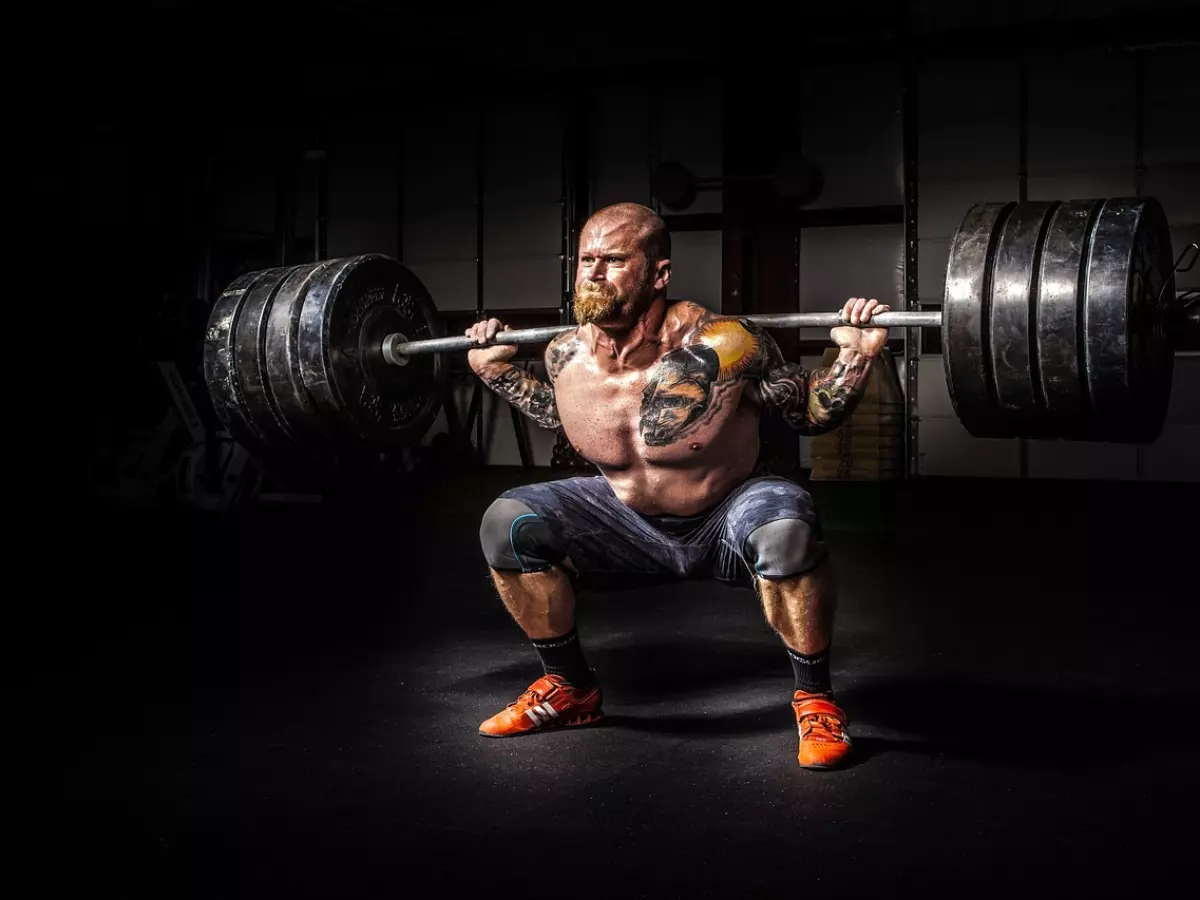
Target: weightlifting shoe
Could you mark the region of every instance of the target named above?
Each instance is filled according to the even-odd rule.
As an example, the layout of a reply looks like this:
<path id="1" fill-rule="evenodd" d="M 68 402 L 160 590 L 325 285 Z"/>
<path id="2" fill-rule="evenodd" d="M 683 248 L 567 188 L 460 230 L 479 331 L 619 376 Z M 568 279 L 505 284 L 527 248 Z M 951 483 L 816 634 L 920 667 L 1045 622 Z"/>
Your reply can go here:
<path id="1" fill-rule="evenodd" d="M 799 735 L 798 760 L 800 766 L 805 768 L 828 769 L 837 767 L 849 753 L 852 746 L 846 713 L 826 693 L 808 693 L 798 690 L 794 694 L 792 704 L 796 717 Z"/>
<path id="2" fill-rule="evenodd" d="M 560 676 L 548 674 L 537 679 L 514 702 L 482 723 L 479 729 L 481 735 L 489 737 L 508 737 L 596 723 L 603 719 L 601 686 L 598 682 L 581 690 L 565 682 Z"/>

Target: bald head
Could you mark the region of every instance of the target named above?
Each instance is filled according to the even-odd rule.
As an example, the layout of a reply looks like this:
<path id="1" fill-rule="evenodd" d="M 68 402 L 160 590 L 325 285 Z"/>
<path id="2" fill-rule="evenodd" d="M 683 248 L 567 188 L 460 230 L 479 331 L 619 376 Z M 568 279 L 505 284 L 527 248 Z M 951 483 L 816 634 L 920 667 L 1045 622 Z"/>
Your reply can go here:
<path id="1" fill-rule="evenodd" d="M 634 202 L 621 202 L 604 207 L 594 212 L 585 223 L 584 234 L 593 229 L 600 229 L 606 232 L 625 231 L 631 232 L 651 263 L 670 258 L 671 252 L 670 234 L 664 220 L 651 208 Z"/>

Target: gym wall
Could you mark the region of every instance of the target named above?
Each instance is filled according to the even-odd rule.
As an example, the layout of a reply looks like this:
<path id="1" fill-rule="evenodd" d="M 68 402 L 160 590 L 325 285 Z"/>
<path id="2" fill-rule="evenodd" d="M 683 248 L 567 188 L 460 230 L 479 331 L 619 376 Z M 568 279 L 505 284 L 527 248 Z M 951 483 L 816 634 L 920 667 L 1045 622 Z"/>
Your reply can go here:
<path id="1" fill-rule="evenodd" d="M 682 71 L 655 84 L 623 83 L 592 92 L 585 108 L 567 109 L 558 79 L 531 85 L 481 109 L 453 93 L 406 102 L 402 116 L 385 107 L 344 116 L 330 124 L 327 257 L 375 251 L 398 254 L 427 283 L 440 309 L 470 314 L 478 308 L 520 326 L 522 313 L 553 314 L 564 301 L 563 164 L 565 141 L 580 127 L 588 147 L 589 207 L 626 199 L 654 204 L 649 175 L 659 160 L 677 159 L 703 179 L 721 175 L 723 108 L 721 81 Z M 1154 194 L 1163 201 L 1172 224 L 1175 253 L 1200 236 L 1200 142 L 1185 110 L 1200 108 L 1193 50 L 1162 48 L 1137 60 L 1131 55 L 1029 57 L 1024 72 L 1016 59 L 972 63 L 966 79 L 963 59 L 932 60 L 921 71 L 918 105 L 918 291 L 925 309 L 940 306 L 950 235 L 967 207 L 979 200 Z M 919 473 L 924 476 L 1195 480 L 1200 447 L 1200 364 L 1195 355 L 1179 356 L 1167 428 L 1154 446 L 975 440 L 953 416 L 934 331 L 927 336 L 915 380 Z M 826 185 L 814 209 L 899 204 L 903 199 L 900 76 L 894 64 L 856 64 L 813 67 L 798 73 L 797 109 L 804 150 L 823 172 Z M 830 311 L 851 295 L 870 295 L 902 305 L 904 233 L 902 225 L 805 228 L 797 243 L 797 309 Z M 721 233 L 717 230 L 676 232 L 672 295 L 721 308 Z M 508 408 L 483 395 L 483 443 L 491 465 L 519 465 L 520 457 Z M 256 174 L 228 193 L 238 204 L 235 217 L 251 222 L 270 222 L 273 199 L 249 185 L 270 185 L 270 154 L 259 155 Z M 296 234 L 312 234 L 313 182 L 303 177 L 297 187 Z M 535 465 L 549 464 L 554 435 L 525 422 Z M 702 191 L 688 213 L 721 213 L 721 191 Z M 472 385 L 464 378 L 455 398 L 459 417 L 467 411 Z M 1179 278 L 1179 289 L 1198 287 L 1199 266 Z M 824 330 L 805 330 L 803 337 L 828 338 Z M 898 359 L 902 384 L 909 385 L 903 357 Z M 444 415 L 425 438 L 447 428 Z M 801 442 L 801 462 L 808 465 L 808 442 Z"/>
<path id="2" fill-rule="evenodd" d="M 1195 51 L 1164 49 L 1146 53 L 1142 64 L 1132 55 L 1047 55 L 1027 60 L 1023 105 L 1021 68 L 1015 60 L 1002 65 L 971 65 L 971 79 L 964 78 L 961 59 L 930 64 L 921 78 L 919 171 L 919 295 L 925 308 L 940 308 L 951 234 L 968 205 L 976 200 L 1020 199 L 1023 190 L 1030 200 L 1119 195 L 1155 195 L 1163 202 L 1171 224 L 1175 254 L 1200 237 L 1200 147 L 1196 125 L 1180 112 L 1200 107 Z M 1200 360 L 1195 353 L 1178 355 L 1169 418 L 1160 440 L 1150 446 L 1052 441 L 996 441 L 971 438 L 953 414 L 939 352 L 924 353 L 917 381 L 917 410 L 919 417 L 919 470 L 922 475 L 1168 480 L 1197 480 L 1194 460 L 1200 456 Z M 1195 288 L 1200 282 L 1200 267 L 1178 277 L 1177 289 Z M 1022 160 L 1022 124 L 1027 148 Z M 1139 117 L 1139 80 L 1143 106 Z"/>

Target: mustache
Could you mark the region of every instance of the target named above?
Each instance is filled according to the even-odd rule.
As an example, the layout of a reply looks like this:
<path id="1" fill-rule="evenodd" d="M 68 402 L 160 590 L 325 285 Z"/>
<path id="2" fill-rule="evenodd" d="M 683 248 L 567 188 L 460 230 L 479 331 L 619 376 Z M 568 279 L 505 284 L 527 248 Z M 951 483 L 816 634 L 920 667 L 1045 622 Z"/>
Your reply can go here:
<path id="1" fill-rule="evenodd" d="M 618 292 L 615 286 L 607 282 L 595 282 L 585 281 L 578 286 L 576 293 L 582 295 L 593 295 L 601 297 L 615 297 Z"/>

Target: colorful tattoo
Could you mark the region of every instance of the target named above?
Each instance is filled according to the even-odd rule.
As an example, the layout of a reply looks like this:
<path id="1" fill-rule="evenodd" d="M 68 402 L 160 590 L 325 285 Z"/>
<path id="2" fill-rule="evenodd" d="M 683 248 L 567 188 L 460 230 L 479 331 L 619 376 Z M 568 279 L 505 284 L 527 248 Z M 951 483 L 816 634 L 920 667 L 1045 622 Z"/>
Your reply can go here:
<path id="1" fill-rule="evenodd" d="M 832 431 L 844 423 L 861 398 L 870 370 L 871 358 L 847 350 L 830 366 L 807 371 L 799 364 L 785 360 L 774 339 L 751 323 L 745 322 L 744 327 L 755 332 L 763 349 L 758 365 L 759 391 L 765 405 L 779 411 L 787 423 L 801 433 L 811 435 Z"/>
<path id="2" fill-rule="evenodd" d="M 754 362 L 761 350 L 757 336 L 748 332 L 737 319 L 711 319 L 700 324 L 689 344 L 665 354 L 656 366 L 652 378 L 643 393 L 639 431 L 649 446 L 665 446 L 680 438 L 695 424 L 710 418 L 723 408 L 726 392 Z"/>
<path id="3" fill-rule="evenodd" d="M 655 366 L 654 374 L 644 390 L 641 407 L 639 432 L 649 446 L 665 446 L 677 439 L 694 423 L 709 411 L 713 385 L 721 369 L 719 354 L 710 347 L 702 345 L 684 346 L 668 353 Z"/>

